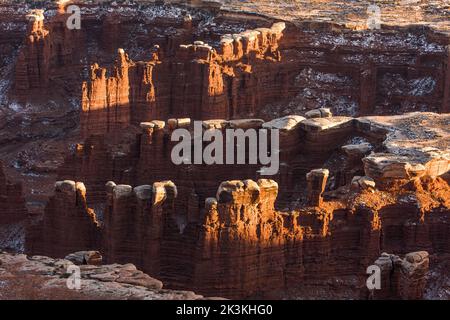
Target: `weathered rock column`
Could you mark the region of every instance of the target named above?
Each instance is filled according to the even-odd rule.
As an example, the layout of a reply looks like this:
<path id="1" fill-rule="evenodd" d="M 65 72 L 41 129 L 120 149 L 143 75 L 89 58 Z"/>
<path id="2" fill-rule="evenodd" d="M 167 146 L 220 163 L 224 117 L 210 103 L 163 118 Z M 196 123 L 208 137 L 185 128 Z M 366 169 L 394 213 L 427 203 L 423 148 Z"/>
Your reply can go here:
<path id="1" fill-rule="evenodd" d="M 0 224 L 14 222 L 22 220 L 26 217 L 27 211 L 25 205 L 25 200 L 22 194 L 22 187 L 21 183 L 11 183 L 6 177 L 3 171 L 3 165 L 0 160 Z"/>
<path id="2" fill-rule="evenodd" d="M 308 173 L 306 177 L 307 183 L 307 200 L 309 205 L 314 206 L 321 206 L 323 199 L 322 195 L 325 189 L 326 184 L 329 174 L 329 169 L 314 169 Z"/>
<path id="3" fill-rule="evenodd" d="M 105 241 L 107 245 L 106 256 L 108 262 L 115 263 L 127 263 L 129 262 L 136 263 L 137 255 L 139 250 L 136 246 L 137 228 L 138 221 L 134 210 L 135 204 L 132 187 L 128 185 L 116 185 L 109 191 L 113 191 L 107 196 L 113 201 L 106 206 L 111 210 L 105 211 L 105 234 L 107 234 Z M 136 252 L 133 248 L 137 249 Z"/>
<path id="4" fill-rule="evenodd" d="M 177 196 L 177 189 L 174 183 L 170 181 L 164 181 L 162 182 L 155 182 L 152 186 L 152 193 L 151 202 L 147 204 L 147 208 L 151 210 L 145 212 L 143 216 L 143 225 L 144 229 L 143 238 L 143 255 L 142 259 L 143 263 L 143 269 L 150 274 L 160 274 L 161 270 L 161 249 L 165 226 L 170 215 L 173 214 L 174 203 Z"/>
<path id="5" fill-rule="evenodd" d="M 429 270 L 429 254 L 425 251 L 420 251 L 407 254 L 404 260 L 398 263 L 398 277 L 399 279 L 398 294 L 401 299 L 409 300 L 416 299 L 422 299 L 427 281 L 426 275 Z"/>
<path id="6" fill-rule="evenodd" d="M 381 289 L 372 291 L 374 299 L 400 299 L 407 300 L 422 299 L 424 293 L 427 280 L 426 276 L 429 270 L 429 254 L 425 251 L 420 251 L 407 254 L 404 259 L 392 254 L 383 253 L 382 256 L 375 261 L 375 265 L 381 268 Z"/>
<path id="7" fill-rule="evenodd" d="M 283 218 L 274 210 L 274 205 L 278 192 L 278 185 L 274 180 L 261 179 L 256 182 L 252 180 L 235 180 L 222 182 L 217 191 L 216 198 L 206 198 L 204 210 L 204 221 L 197 245 L 199 249 L 194 272 L 194 286 L 206 292 L 216 292 L 216 294 L 230 297 L 249 296 L 259 288 L 267 286 L 273 288 L 282 287 L 284 283 L 283 270 L 286 261 L 282 250 L 273 249 L 284 246 L 285 239 L 283 233 Z"/>

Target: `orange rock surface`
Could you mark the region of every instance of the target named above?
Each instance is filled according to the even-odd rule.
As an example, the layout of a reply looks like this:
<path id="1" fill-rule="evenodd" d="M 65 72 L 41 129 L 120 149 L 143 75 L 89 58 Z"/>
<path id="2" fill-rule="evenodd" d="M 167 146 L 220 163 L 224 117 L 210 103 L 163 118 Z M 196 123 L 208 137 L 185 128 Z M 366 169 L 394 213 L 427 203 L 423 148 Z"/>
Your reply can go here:
<path id="1" fill-rule="evenodd" d="M 99 250 L 107 263 L 124 263 L 116 272 L 135 275 L 146 284 L 149 276 L 140 274 L 130 263 L 174 289 L 193 290 L 203 295 L 236 298 L 309 298 L 410 299 L 444 297 L 450 249 L 450 125 L 450 43 L 446 1 L 432 1 L 400 6 L 390 1 L 377 1 L 384 13 L 380 30 L 370 30 L 367 25 L 367 7 L 371 1 L 293 1 L 228 1 L 221 6 L 213 2 L 194 1 L 187 4 L 115 4 L 110 8 L 76 0 L 82 11 L 81 30 L 70 30 L 64 25 L 68 15 L 51 3 L 42 11 L 6 2 L 0 5 L 0 115 L 0 157 L 7 164 L 8 180 L 0 167 L 0 245 L 54 258 L 63 258 L 76 251 Z M 275 176 L 261 176 L 261 165 L 176 165 L 171 161 L 172 131 L 181 127 L 193 133 L 194 120 L 202 120 L 202 130 L 234 128 L 280 130 L 280 170 Z M 372 292 L 366 288 L 366 267 L 375 264 L 382 268 L 383 290 Z M 14 221 L 26 219 L 27 228 L 18 241 L 3 238 Z M 10 257 L 1 253 L 0 259 L 27 264 L 25 256 Z M 43 268 L 48 258 L 40 258 L 32 267 Z M 198 298 L 195 294 L 182 292 L 173 296 Z M 146 289 L 137 296 L 150 298 L 153 294 Z M 115 280 L 111 285 L 122 292 Z"/>

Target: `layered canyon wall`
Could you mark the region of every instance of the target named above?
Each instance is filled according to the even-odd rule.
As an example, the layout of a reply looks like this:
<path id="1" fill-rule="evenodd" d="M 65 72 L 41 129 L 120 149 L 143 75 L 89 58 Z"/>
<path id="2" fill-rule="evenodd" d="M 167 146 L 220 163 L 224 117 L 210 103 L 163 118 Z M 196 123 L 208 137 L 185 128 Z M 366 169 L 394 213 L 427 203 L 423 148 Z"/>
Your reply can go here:
<path id="1" fill-rule="evenodd" d="M 0 295 L 1 300 L 17 299 L 30 300 L 191 300 L 204 299 L 204 297 L 191 291 L 181 291 L 162 289 L 163 285 L 160 281 L 151 277 L 139 270 L 133 264 L 106 264 L 98 265 L 101 261 L 101 255 L 99 263 L 93 264 L 88 261 L 84 260 L 83 256 L 90 255 L 98 256 L 98 252 L 74 252 L 64 258 L 53 259 L 45 256 L 27 256 L 23 254 L 15 254 L 0 252 L 0 263 L 2 270 L 0 277 L 3 286 Z M 67 288 L 67 281 L 75 267 L 80 269 L 80 290 L 75 290 Z M 25 276 L 23 270 L 27 270 Z"/>
<path id="2" fill-rule="evenodd" d="M 281 59 L 278 44 L 283 35 L 285 23 L 276 23 L 270 28 L 262 28 L 231 35 L 222 36 L 218 52 L 214 48 L 200 40 L 188 45 L 180 45 L 173 57 L 164 57 L 159 46 L 154 48 L 152 61 L 132 62 L 121 48 L 110 76 L 107 76 L 107 69 L 95 65 L 91 67 L 91 80 L 83 84 L 81 130 L 84 137 L 91 135 L 109 133 L 128 126 L 155 119 L 166 119 L 172 117 L 189 117 L 202 120 L 239 117 L 244 114 L 254 114 L 256 105 L 263 103 L 258 100 L 266 98 L 256 93 L 263 91 L 263 87 L 271 82 L 259 83 L 252 74 L 259 73 L 258 69 L 274 68 L 273 64 Z M 270 75 L 272 70 L 264 70 L 265 74 Z"/>
<path id="3" fill-rule="evenodd" d="M 304 117 L 293 115 L 266 122 L 259 119 L 226 120 L 202 121 L 202 135 L 212 128 L 221 130 L 245 128 L 264 129 L 272 130 L 277 129 L 280 134 L 280 171 L 273 177 L 280 186 L 280 192 L 284 200 L 301 197 L 306 186 L 306 173 L 318 167 L 327 167 L 330 171 L 330 182 L 334 189 L 350 183 L 355 175 L 369 175 L 379 183 L 389 182 L 390 174 L 380 175 L 379 171 L 384 165 L 388 171 L 399 166 L 406 166 L 404 171 L 391 178 L 408 180 L 412 174 L 409 170 L 408 159 L 425 163 L 428 168 L 417 167 L 417 174 L 442 175 L 447 169 L 445 142 L 441 142 L 443 152 L 431 150 L 434 139 L 425 144 L 415 152 L 408 150 L 413 144 L 404 150 L 396 148 L 396 142 L 388 143 L 394 135 L 389 127 L 399 121 L 401 129 L 392 131 L 409 133 L 406 125 L 401 124 L 402 121 L 411 122 L 417 121 L 432 122 L 437 118 L 437 127 L 445 126 L 446 116 L 411 114 L 412 115 L 394 117 L 392 123 L 382 123 L 389 117 L 367 118 L 333 117 L 305 119 Z M 213 191 L 222 181 L 246 178 L 257 180 L 261 177 L 261 165 L 240 165 L 236 164 L 222 165 L 175 165 L 172 161 L 171 152 L 177 142 L 171 141 L 172 132 L 178 128 L 187 129 L 194 138 L 194 122 L 189 119 L 171 119 L 167 121 L 154 121 L 142 124 L 138 130 L 130 130 L 122 135 L 120 143 L 110 143 L 104 136 L 93 136 L 77 146 L 60 169 L 60 178 L 84 181 L 90 190 L 93 203 L 104 200 L 104 185 L 107 180 L 123 184 L 138 185 L 171 179 L 178 187 L 184 200 L 192 192 L 203 200 L 213 195 Z M 372 151 L 380 153 L 360 161 Z M 426 130 L 418 137 L 426 137 Z M 420 126 L 416 125 L 414 129 L 420 130 Z M 214 177 L 210 174 L 211 170 L 215 173 Z M 429 135 L 441 135 L 437 132 Z M 361 150 L 365 146 L 367 150 Z"/>
<path id="4" fill-rule="evenodd" d="M 86 203 L 86 189 L 83 183 L 71 181 L 60 181 L 55 184 L 55 193 L 49 200 L 46 206 L 44 214 L 40 222 L 32 225 L 28 228 L 27 237 L 27 250 L 36 254 L 44 254 L 48 252 L 49 248 L 53 248 L 52 256 L 57 257 L 62 257 L 72 252 L 83 250 L 89 250 L 98 248 L 101 240 L 99 225 L 97 218 L 93 210 L 89 208 Z"/>
<path id="5" fill-rule="evenodd" d="M 384 253 L 375 262 L 375 266 L 378 266 L 381 270 L 381 278 L 383 282 L 379 291 L 373 290 L 373 298 L 378 299 L 394 299 L 415 300 L 422 299 L 425 290 L 427 279 L 427 274 L 429 270 L 429 254 L 425 251 L 408 253 L 403 259 L 396 255 Z"/>
<path id="6" fill-rule="evenodd" d="M 68 30 L 64 25 L 67 15 L 59 10 L 33 11 L 28 24 L 22 11 L 9 10 L 0 23 L 9 26 L 0 41 L 14 44 L 1 47 L 2 73 L 12 86 L 0 86 L 2 98 L 10 87 L 8 98 L 25 106 L 51 100 L 60 108 L 81 106 L 80 111 L 80 143 L 74 144 L 59 172 L 54 194 L 48 201 L 43 216 L 27 229 L 26 250 L 59 258 L 78 250 L 100 249 L 108 262 L 132 263 L 174 288 L 190 288 L 204 294 L 236 298 L 251 297 L 342 297 L 371 298 L 365 286 L 365 268 L 385 251 L 401 254 L 424 249 L 435 261 L 450 251 L 448 116 L 436 114 L 449 112 L 450 80 L 448 36 L 428 26 L 392 26 L 377 31 L 355 30 L 334 22 L 282 21 L 266 16 L 224 10 L 153 5 L 136 10 L 131 4 L 111 13 L 95 4 L 82 4 L 82 30 Z M 211 129 L 280 129 L 280 172 L 268 180 L 260 174 L 261 165 L 174 165 L 171 159 L 173 129 L 183 128 L 193 133 L 194 120 L 202 120 L 202 134 Z M 402 260 L 394 256 L 375 263 L 387 266 L 384 281 L 391 291 L 375 293 L 375 297 L 420 298 L 429 259 L 425 254 L 416 253 Z M 25 210 L 19 187 L 6 182 L 0 173 L 0 210 L 9 217 L 23 215 Z M 7 141 L 17 142 L 15 123 L 27 127 L 27 111 L 8 103 L 8 113 L 25 113 L 24 120 L 0 116 L 0 130 L 8 129 Z M 7 59 L 16 49 L 18 57 L 13 72 L 6 70 Z M 10 40 L 16 36 L 26 36 L 22 47 Z M 411 111 L 434 111 L 399 115 Z"/>
<path id="7" fill-rule="evenodd" d="M 130 153 L 115 154 L 104 143 L 79 146 L 63 171 L 65 175 L 77 175 L 100 167 L 106 175 L 92 184 L 93 205 L 106 201 L 99 213 L 103 214 L 102 243 L 98 248 L 104 251 L 107 261 L 131 261 L 150 274 L 157 276 L 173 288 L 184 288 L 188 285 L 200 293 L 230 297 L 279 297 L 293 288 L 292 296 L 300 296 L 313 287 L 317 295 L 329 289 L 328 281 L 352 280 L 345 288 L 356 297 L 371 297 L 364 285 L 366 268 L 384 251 L 401 254 L 423 249 L 433 255 L 447 254 L 450 250 L 449 227 L 448 176 L 449 159 L 445 136 L 429 141 L 430 131 L 438 132 L 447 119 L 445 115 L 415 113 L 396 117 L 365 117 L 361 118 L 331 117 L 306 119 L 299 116 L 291 116 L 267 122 L 253 120 L 237 121 L 203 121 L 205 131 L 211 126 L 252 126 L 282 129 L 280 158 L 286 160 L 286 166 L 302 165 L 290 185 L 278 175 L 279 184 L 273 180 L 237 180 L 216 181 L 222 173 L 204 182 L 202 165 L 173 165 L 170 161 L 171 141 L 165 136 L 175 128 L 191 124 L 185 119 L 176 121 L 143 123 L 141 131 L 129 144 Z M 276 198 L 285 196 L 280 188 L 293 189 L 298 203 L 289 210 L 282 209 L 287 200 L 275 205 Z M 411 128 L 411 121 L 426 126 L 407 139 L 402 140 Z M 223 175 L 255 175 L 256 167 L 250 173 L 231 171 L 223 166 Z M 173 181 L 160 182 L 153 180 L 159 177 L 156 168 Z M 347 144 L 356 137 L 364 137 L 368 142 Z M 104 182 L 122 176 L 121 184 Z M 213 183 L 220 185 L 216 194 L 210 194 Z M 44 254 L 55 255 L 54 249 L 48 247 Z M 332 159 L 341 161 L 334 166 Z M 46 214 L 57 215 L 55 210 Z M 300 171 L 305 174 L 300 181 Z M 342 150 L 342 156 L 335 157 Z"/>
<path id="8" fill-rule="evenodd" d="M 267 120 L 279 115 L 302 114 L 317 107 L 331 107 L 334 114 L 351 116 L 419 111 L 444 112 L 448 110 L 449 42 L 445 35 L 423 27 L 391 27 L 371 33 L 367 31 L 356 32 L 332 23 L 284 22 L 268 17 L 259 17 L 242 14 L 165 6 L 160 8 L 149 6 L 139 12 L 127 7 L 122 13 L 109 14 L 94 5 L 80 4 L 82 11 L 82 30 L 70 30 L 63 25 L 68 15 L 56 10 L 51 14 L 35 12 L 29 17 L 34 19 L 29 25 L 25 42 L 16 65 L 13 98 L 23 102 L 27 91 L 55 98 L 52 88 L 63 88 L 58 94 L 69 95 L 69 100 L 82 101 L 81 125 L 83 138 L 93 134 L 114 133 L 116 129 L 150 120 L 189 117 L 200 120 L 241 118 L 257 116 Z M 130 21 L 134 18 L 143 21 L 141 27 L 133 27 Z M 203 20 L 214 22 L 209 29 L 204 26 Z M 131 40 L 127 35 L 132 31 L 137 35 Z M 170 17 L 162 20 L 165 10 Z M 77 83 L 76 89 L 66 84 Z M 146 19 L 143 15 L 150 15 L 154 19 Z"/>
<path id="9" fill-rule="evenodd" d="M 330 107 L 335 114 L 351 116 L 422 111 L 446 112 L 448 108 L 448 69 L 448 44 L 446 38 L 429 40 L 411 33 L 412 39 L 404 40 L 391 30 L 376 35 L 370 45 L 362 41 L 363 35 L 342 32 L 340 42 L 329 35 L 321 37 L 314 31 L 299 31 L 295 26 L 276 23 L 269 29 L 261 28 L 237 34 L 222 36 L 216 48 L 199 41 L 189 45 L 181 45 L 173 58 L 167 57 L 160 60 L 155 54 L 156 61 L 141 62 L 129 72 L 122 61 L 133 64 L 121 52 L 110 78 L 101 77 L 108 71 L 94 64 L 90 81 L 83 85 L 83 112 L 88 114 L 82 117 L 83 135 L 114 132 L 116 128 L 154 119 L 166 119 L 172 117 L 189 117 L 202 120 L 222 118 L 227 119 L 240 118 L 258 115 L 266 120 L 285 111 L 301 114 L 318 107 Z M 385 47 L 386 41 L 404 44 L 394 49 Z M 104 110 L 108 115 L 96 117 L 96 109 Z M 431 42 L 426 49 L 422 44 L 425 40 Z M 114 105 L 110 108 L 104 105 L 108 100 Z M 172 76 L 163 79 L 159 73 Z M 108 81 L 112 87 L 107 91 Z M 281 104 L 290 106 L 282 109 Z M 101 124 L 106 120 L 110 125 Z M 144 98 L 135 97 L 136 93 Z M 174 96 L 169 92 L 178 92 Z"/>

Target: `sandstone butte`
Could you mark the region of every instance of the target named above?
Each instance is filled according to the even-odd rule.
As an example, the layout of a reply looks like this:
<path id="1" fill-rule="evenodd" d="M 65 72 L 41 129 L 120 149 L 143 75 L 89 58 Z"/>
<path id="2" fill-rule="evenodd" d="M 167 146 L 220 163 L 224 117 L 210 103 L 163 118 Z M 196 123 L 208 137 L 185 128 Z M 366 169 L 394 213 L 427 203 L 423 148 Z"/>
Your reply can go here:
<path id="1" fill-rule="evenodd" d="M 43 2 L 43 10 L 31 10 L 27 4 L 7 1 L 0 3 L 0 59 L 0 156 L 4 163 L 0 167 L 0 247 L 17 253 L 0 253 L 0 278 L 9 288 L 24 287 L 23 291 L 0 292 L 2 297 L 84 299 L 88 298 L 199 299 L 203 296 L 233 298 L 448 299 L 450 251 L 450 132 L 450 43 L 445 1 L 406 5 L 409 9 L 383 1 L 384 19 L 381 30 L 369 30 L 364 23 L 368 0 L 351 7 L 344 2 L 300 1 L 245 2 L 231 1 L 224 3 L 193 1 L 188 5 L 169 3 L 112 4 L 110 8 L 76 0 L 82 11 L 82 29 L 73 31 L 64 26 L 69 14 L 52 2 Z M 280 171 L 276 176 L 260 176 L 260 165 L 174 165 L 171 161 L 171 133 L 179 127 L 192 131 L 194 120 L 202 121 L 203 130 L 232 128 L 280 130 Z M 78 294 L 66 290 L 64 268 L 73 263 L 81 264 L 83 283 L 90 286 Z M 368 290 L 366 267 L 377 264 L 382 272 L 382 290 Z M 33 270 L 29 280 L 44 290 L 37 294 L 20 276 L 21 267 Z M 140 286 L 125 294 L 123 284 Z M 54 283 L 59 289 L 52 293 L 47 288 Z M 50 269 L 55 276 L 44 277 Z"/>

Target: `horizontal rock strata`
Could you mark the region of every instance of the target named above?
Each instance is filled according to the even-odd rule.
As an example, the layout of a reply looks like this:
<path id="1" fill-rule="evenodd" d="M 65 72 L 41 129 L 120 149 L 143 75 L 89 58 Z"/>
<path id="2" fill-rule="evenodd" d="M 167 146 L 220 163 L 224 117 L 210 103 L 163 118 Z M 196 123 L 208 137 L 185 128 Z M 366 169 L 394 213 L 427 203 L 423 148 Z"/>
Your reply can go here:
<path id="1" fill-rule="evenodd" d="M 413 300 L 422 299 L 423 297 L 427 281 L 427 274 L 429 270 L 429 256 L 427 251 L 408 253 L 403 259 L 395 255 L 384 253 L 375 261 L 375 266 L 379 267 L 381 271 L 381 289 L 372 291 L 374 299 L 385 299 L 389 298 L 409 300 Z"/>

